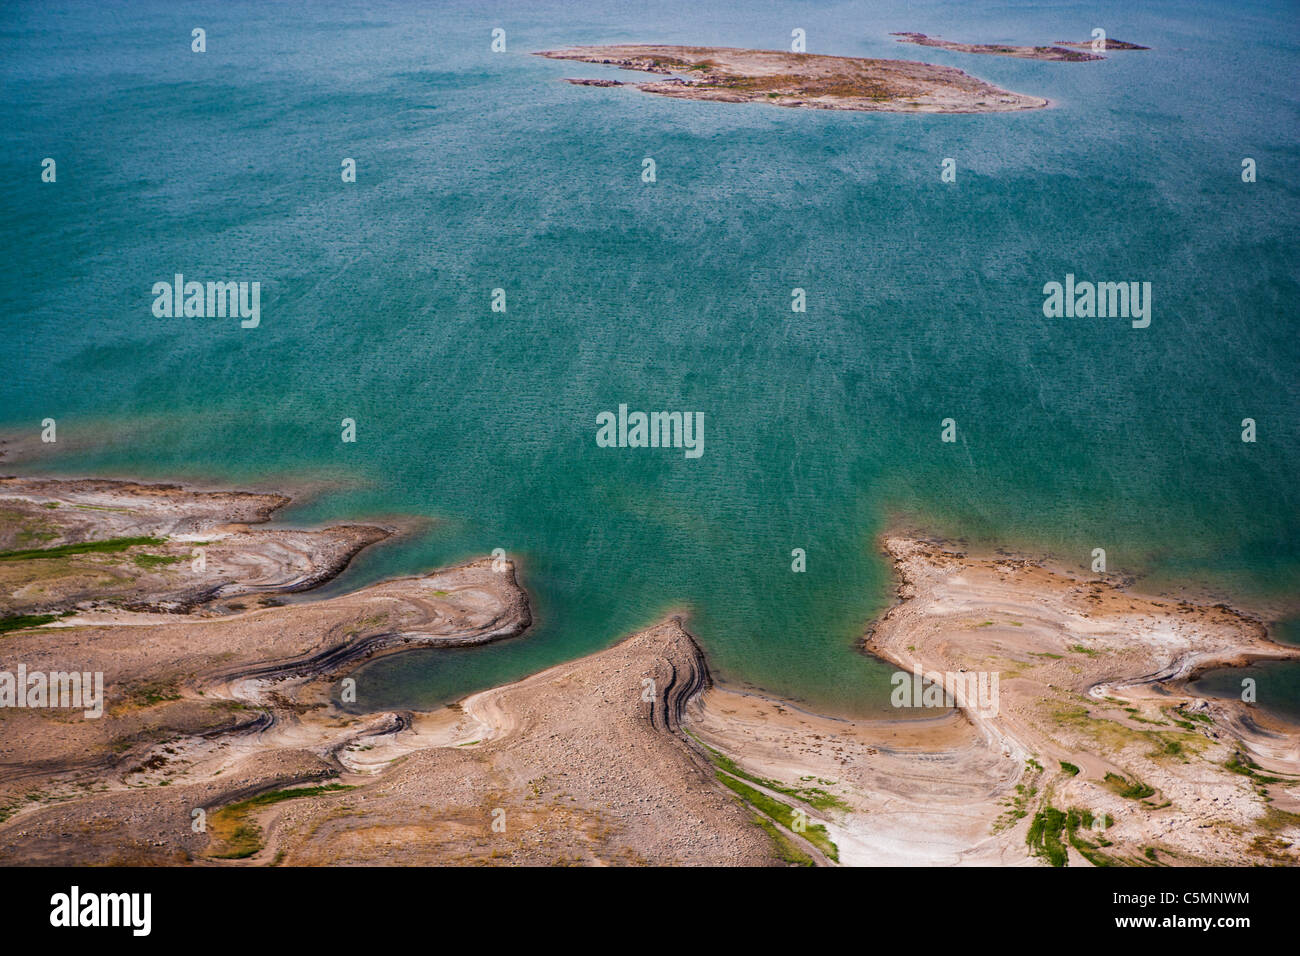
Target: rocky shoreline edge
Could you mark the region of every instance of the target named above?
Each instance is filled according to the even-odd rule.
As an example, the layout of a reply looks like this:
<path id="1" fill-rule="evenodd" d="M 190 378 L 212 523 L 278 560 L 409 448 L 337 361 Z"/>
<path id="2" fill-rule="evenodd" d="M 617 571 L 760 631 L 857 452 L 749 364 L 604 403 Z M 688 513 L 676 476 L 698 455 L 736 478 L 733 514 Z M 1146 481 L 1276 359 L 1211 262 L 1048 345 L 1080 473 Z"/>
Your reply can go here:
<path id="1" fill-rule="evenodd" d="M 1295 863 L 1300 824 L 1300 735 L 1244 703 L 1193 698 L 1184 683 L 1200 668 L 1241 660 L 1300 656 L 1267 640 L 1260 626 L 1232 609 L 1140 597 L 1119 586 L 1004 556 L 981 558 L 913 537 L 886 536 L 883 545 L 897 571 L 899 602 L 871 629 L 866 648 L 902 670 L 926 675 L 999 673 L 1000 696 L 992 713 L 976 698 L 937 702 L 932 721 L 878 721 L 823 717 L 779 700 L 714 687 L 703 652 L 679 616 L 669 617 L 607 649 L 429 712 L 344 712 L 332 701 L 352 692 L 364 710 L 365 685 L 346 687 L 361 660 L 413 647 L 463 646 L 525 635 L 532 618 L 513 563 L 486 559 L 289 606 L 274 603 L 275 584 L 297 588 L 312 555 L 337 572 L 344 549 L 303 544 L 301 530 L 267 528 L 250 540 L 246 524 L 268 521 L 283 499 L 114 482 L 2 479 L 0 569 L 65 595 L 54 620 L 8 629 L 0 639 L 0 669 L 103 671 L 110 692 L 100 720 L 56 709 L 0 709 L 0 863 L 264 865 L 556 863 L 706 865 Z M 75 606 L 88 574 L 118 594 L 190 594 L 170 577 L 203 574 L 208 602 L 144 601 L 170 611 Z M 165 559 L 176 542 L 256 541 L 255 562 L 227 556 L 200 570 Z M 273 598 L 255 609 L 231 606 L 235 593 Z M 31 612 L 36 597 L 19 586 L 8 600 Z M 46 535 L 41 548 L 13 548 L 23 533 Z"/>

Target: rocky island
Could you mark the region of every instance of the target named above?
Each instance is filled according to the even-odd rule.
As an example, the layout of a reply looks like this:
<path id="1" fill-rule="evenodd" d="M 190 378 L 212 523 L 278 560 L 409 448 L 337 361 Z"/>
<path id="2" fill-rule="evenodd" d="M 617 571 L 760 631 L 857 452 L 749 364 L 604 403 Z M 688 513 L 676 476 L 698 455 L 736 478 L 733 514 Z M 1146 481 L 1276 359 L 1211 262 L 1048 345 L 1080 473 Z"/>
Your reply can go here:
<path id="1" fill-rule="evenodd" d="M 762 102 L 780 106 L 840 110 L 933 113 L 977 113 L 1013 111 L 1046 107 L 1046 99 L 1003 90 L 954 68 L 911 61 L 857 58 L 737 48 L 652 45 L 601 45 L 538 52 L 547 58 L 616 66 L 626 70 L 665 75 L 665 80 L 632 83 L 640 90 L 664 96 L 718 102 Z M 603 86 L 616 85 L 606 80 L 571 79 L 575 84 Z"/>
<path id="2" fill-rule="evenodd" d="M 1037 46 L 994 44 L 972 44 L 944 40 L 915 32 L 896 32 L 891 34 L 899 38 L 898 42 L 908 43 L 966 53 L 1004 56 L 1051 61 L 1078 62 L 1101 60 L 1106 58 L 1092 51 L 1092 41 L 1057 41 L 1052 45 Z M 1145 50 L 1150 48 L 1124 41 L 1105 39 L 1104 50 Z"/>

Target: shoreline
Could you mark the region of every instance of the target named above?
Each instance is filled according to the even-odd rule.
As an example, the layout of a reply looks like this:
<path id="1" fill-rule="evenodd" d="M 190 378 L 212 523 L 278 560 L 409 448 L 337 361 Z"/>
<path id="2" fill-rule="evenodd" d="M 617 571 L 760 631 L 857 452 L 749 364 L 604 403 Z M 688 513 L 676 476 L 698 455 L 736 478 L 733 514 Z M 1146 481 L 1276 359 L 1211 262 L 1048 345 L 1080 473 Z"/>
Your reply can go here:
<path id="1" fill-rule="evenodd" d="M 1161 569 L 1151 561 L 1153 550 L 1136 551 L 1137 569 L 1101 572 L 1100 579 L 1150 598 L 1212 606 L 1223 604 L 1272 630 L 1290 619 L 1300 620 L 1300 599 L 1294 589 L 1280 584 L 1268 589 L 1257 583 L 1225 584 L 1250 572 L 1232 572 L 1227 579 L 1204 567 L 1186 571 L 1181 576 Z M 889 537 L 910 537 L 983 559 L 1004 558 L 1029 561 L 1066 576 L 1089 576 L 1095 574 L 1076 559 L 1079 552 L 1063 545 L 1060 539 L 1051 539 L 1051 531 L 998 535 L 962 527 L 960 521 L 946 514 L 928 520 L 908 510 L 887 509 L 872 542 L 876 552 L 890 562 L 883 544 Z M 892 585 L 888 597 L 896 600 Z"/>
<path id="2" fill-rule="evenodd" d="M 1192 632 L 1205 623 L 1223 635 L 1198 652 L 1194 643 L 1163 646 L 1167 606 L 1111 585 L 1085 581 L 1016 557 L 973 558 L 932 542 L 886 537 L 883 542 L 894 564 L 899 601 L 875 622 L 865 648 L 910 674 L 916 670 L 943 681 L 942 673 L 994 665 L 1003 669 L 1002 711 L 989 716 L 959 699 L 957 710 L 937 710 L 932 725 L 894 725 L 894 739 L 885 742 L 883 721 L 820 718 L 769 699 L 745 699 L 718 687 L 704 700 L 701 737 L 763 778 L 836 780 L 835 795 L 849 805 L 830 825 L 848 862 L 915 864 L 1032 864 L 1040 856 L 1056 865 L 1128 865 L 1300 861 L 1289 848 L 1300 827 L 1300 741 L 1296 726 L 1250 708 L 1196 696 L 1179 700 L 1180 676 L 1238 658 L 1295 660 L 1300 649 L 1268 642 L 1257 622 L 1221 608 L 1186 606 Z M 1057 832 L 1053 849 L 1040 845 L 1024 856 L 1031 831 L 1055 811 L 1065 818 L 1113 821 L 1102 827 Z M 1130 622 L 1159 611 L 1154 644 L 1140 639 L 1130 648 Z M 1105 685 L 1088 674 L 1113 667 L 1134 676 Z M 1164 673 L 1149 666 L 1152 655 L 1171 654 L 1177 664 Z M 1007 659 L 1018 659 L 1026 674 L 1008 672 Z M 1006 613 L 1025 620 L 980 620 Z M 1116 621 L 1125 637 L 1114 645 Z"/>
<path id="3" fill-rule="evenodd" d="M 285 604 L 312 604 L 329 593 L 361 555 L 376 545 L 393 540 L 397 528 L 404 524 L 423 524 L 437 519 L 390 514 L 382 526 L 346 524 L 331 526 L 321 523 L 302 526 L 287 520 L 275 523 L 279 513 L 310 502 L 322 486 L 318 481 L 305 483 L 309 497 L 303 500 L 261 485 L 261 490 L 229 490 L 216 477 L 205 481 L 141 481 L 127 478 L 77 477 L 41 473 L 29 475 L 0 475 L 0 499 L 4 499 L 15 485 L 64 485 L 67 492 L 76 494 L 86 490 L 111 492 L 118 485 L 124 494 L 150 494 L 160 498 L 209 497 L 241 504 L 241 510 L 218 523 L 224 526 L 213 538 L 254 525 L 273 535 L 316 534 L 333 531 L 361 532 L 361 543 L 350 544 L 343 555 L 300 580 L 278 583 L 271 591 L 288 599 Z M 1030 564 L 1057 575 L 1182 605 L 1206 605 L 1236 616 L 1245 624 L 1260 629 L 1268 645 L 1283 650 L 1300 650 L 1300 645 L 1273 639 L 1273 631 L 1280 622 L 1291 618 L 1290 608 L 1272 606 L 1273 601 L 1237 601 L 1195 577 L 1184 586 L 1165 583 L 1175 593 L 1143 591 L 1141 583 L 1147 576 L 1107 572 L 1094 579 L 1050 550 L 1027 543 L 1013 550 L 985 541 L 972 546 L 968 537 L 923 532 L 912 519 L 894 518 L 877 537 L 878 552 L 892 564 L 886 541 L 900 536 L 983 561 L 1009 560 Z M 743 678 L 719 684 L 731 692 L 780 701 L 813 714 L 847 720 L 882 719 L 871 715 L 837 715 L 822 713 L 802 698 L 781 696 Z M 895 579 L 888 589 L 892 599 L 873 620 L 867 622 L 853 647 L 885 664 L 894 663 L 871 650 L 871 633 L 905 598 L 900 597 L 900 583 Z M 1205 662 L 1178 678 L 1184 686 L 1193 682 L 1208 671 L 1221 667 L 1237 668 L 1277 658 L 1271 654 Z M 418 579 L 433 572 L 383 577 L 340 593 Z M 654 619 L 689 620 L 691 609 L 669 602 Z M 53 622 L 47 627 L 71 627 L 81 621 L 81 616 Z M 450 570 L 485 559 L 470 557 L 440 570 Z M 201 608 L 202 599 L 177 609 L 186 612 Z M 219 522 L 210 522 L 192 529 L 191 537 Z M 142 608 L 135 616 L 143 622 L 150 608 Z M 518 566 L 518 558 L 509 561 L 513 573 Z M 1261 604 L 1270 609 L 1264 612 L 1251 604 Z M 534 616 L 528 626 L 534 629 L 538 623 Z"/>
<path id="4" fill-rule="evenodd" d="M 11 630 L 0 643 L 3 665 L 102 670 L 112 691 L 102 720 L 71 719 L 57 711 L 0 709 L 0 864 L 62 861 L 240 865 L 469 862 L 698 863 L 713 865 L 961 864 L 1038 865 L 1046 853 L 1026 835 L 1047 810 L 1077 810 L 1115 821 L 1105 832 L 1077 834 L 1051 863 L 1139 863 L 1153 853 L 1163 862 L 1299 861 L 1283 837 L 1300 833 L 1300 732 L 1247 705 L 1188 695 L 1190 675 L 1235 659 L 1300 659 L 1300 648 L 1271 643 L 1261 623 L 1232 608 L 1169 601 L 1009 555 L 974 556 L 929 539 L 884 536 L 898 600 L 868 626 L 862 649 L 906 672 L 1001 671 L 1001 707 L 989 715 L 963 696 L 910 720 L 835 717 L 762 692 L 717 685 L 681 613 L 670 614 L 607 648 L 429 711 L 342 709 L 330 696 L 369 661 L 417 647 L 460 647 L 529 634 L 533 621 L 525 587 L 488 558 L 283 606 L 273 596 L 317 577 L 275 572 L 264 606 L 244 609 L 219 594 L 186 609 L 85 611 L 34 629 Z M 115 531 L 167 531 L 248 541 L 248 522 L 266 522 L 289 502 L 283 497 L 114 482 L 0 478 L 0 492 L 26 518 L 60 515 L 56 540 L 82 546 Z M 153 543 L 82 556 L 102 573 L 169 545 Z M 266 529 L 330 568 L 336 551 L 301 547 L 302 529 Z M 220 824 L 212 833 L 189 833 L 187 807 L 201 807 Z M 489 817 L 498 809 L 525 824 L 498 839 Z M 177 591 L 156 567 L 143 576 L 150 587 Z M 652 766 L 628 767 L 628 750 L 655 754 Z M 795 812 L 806 813 L 810 829 L 791 828 Z M 433 795 L 451 801 L 430 820 Z M 667 839 L 657 817 L 676 815 Z M 249 565 L 219 565 L 227 577 Z M 75 850 L 59 834 L 78 833 Z"/>
<path id="5" fill-rule="evenodd" d="M 43 567 L 38 587 L 23 587 L 24 561 L 0 561 L 0 581 L 14 590 L 0 601 L 0 615 L 62 612 L 92 608 L 165 613 L 215 612 L 246 607 L 235 600 L 297 593 L 318 588 L 342 574 L 361 550 L 393 536 L 393 528 L 348 524 L 317 528 L 265 527 L 293 501 L 285 495 L 260 492 L 197 490 L 173 483 L 146 483 L 113 479 L 73 479 L 0 477 L 0 499 L 5 505 L 5 523 L 0 526 L 0 551 L 41 551 L 64 548 L 53 575 Z M 95 553 L 97 541 L 136 542 L 150 553 L 136 555 L 127 573 L 73 558 Z M 183 577 L 173 572 L 188 567 Z"/>

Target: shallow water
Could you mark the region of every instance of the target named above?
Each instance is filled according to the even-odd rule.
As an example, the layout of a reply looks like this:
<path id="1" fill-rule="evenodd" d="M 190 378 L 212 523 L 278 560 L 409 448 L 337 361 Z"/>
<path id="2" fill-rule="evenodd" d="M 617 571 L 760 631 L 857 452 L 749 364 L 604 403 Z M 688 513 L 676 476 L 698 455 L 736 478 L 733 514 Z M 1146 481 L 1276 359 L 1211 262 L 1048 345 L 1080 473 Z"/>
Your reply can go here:
<path id="1" fill-rule="evenodd" d="M 1261 708 L 1300 722 L 1300 661 L 1260 662 L 1248 668 L 1220 668 L 1207 672 L 1190 685 L 1196 693 L 1210 697 L 1241 700 L 1248 687 L 1244 682 L 1253 681 L 1254 702 Z"/>

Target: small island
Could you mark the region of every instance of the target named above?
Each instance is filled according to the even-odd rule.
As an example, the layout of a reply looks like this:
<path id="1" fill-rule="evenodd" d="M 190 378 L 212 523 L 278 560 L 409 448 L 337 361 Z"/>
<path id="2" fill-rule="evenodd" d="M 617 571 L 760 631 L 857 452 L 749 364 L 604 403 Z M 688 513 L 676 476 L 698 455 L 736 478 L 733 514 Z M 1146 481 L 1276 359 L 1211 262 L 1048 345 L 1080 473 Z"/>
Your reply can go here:
<path id="1" fill-rule="evenodd" d="M 1149 47 L 1106 37 L 1104 41 L 1103 49 L 1108 51 L 1119 50 L 1149 50 Z M 1061 47 L 1070 47 L 1084 49 L 1090 49 L 1092 44 L 1091 40 L 1079 41 L 1058 41 L 1054 45 Z"/>
<path id="2" fill-rule="evenodd" d="M 664 75 L 668 79 L 630 84 L 645 92 L 680 98 L 721 102 L 762 102 L 782 106 L 821 109 L 931 113 L 988 113 L 1041 108 L 1049 105 L 1046 99 L 1003 90 L 951 67 L 901 60 L 869 59 L 735 48 L 650 45 L 607 45 L 570 48 L 537 53 L 548 58 L 618 66 L 622 69 Z M 623 85 L 611 80 L 569 79 L 574 84 L 596 86 Z"/>
<path id="3" fill-rule="evenodd" d="M 1056 41 L 1053 45 L 1039 46 L 1023 46 L 999 44 L 974 44 L 949 41 L 914 32 L 897 32 L 890 34 L 899 38 L 898 42 L 909 43 L 966 53 L 1007 56 L 1020 58 L 1053 61 L 1076 62 L 1103 60 L 1104 56 L 1090 52 L 1092 45 L 1092 41 Z M 1150 48 L 1124 41 L 1105 39 L 1103 49 L 1108 50 L 1145 50 Z"/>

